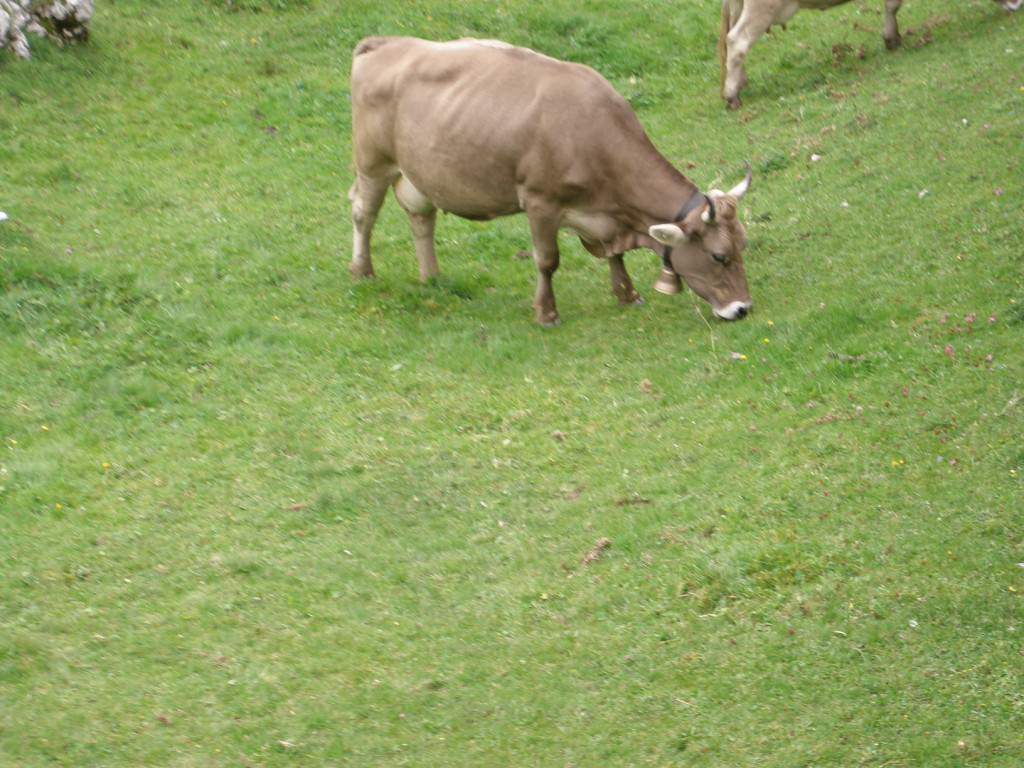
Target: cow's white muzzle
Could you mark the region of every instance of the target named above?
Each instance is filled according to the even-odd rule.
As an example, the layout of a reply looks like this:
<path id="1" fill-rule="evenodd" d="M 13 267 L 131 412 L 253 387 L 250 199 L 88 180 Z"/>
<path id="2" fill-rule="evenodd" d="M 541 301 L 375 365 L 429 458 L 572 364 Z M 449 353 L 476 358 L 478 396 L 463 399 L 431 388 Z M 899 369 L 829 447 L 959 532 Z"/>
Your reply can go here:
<path id="1" fill-rule="evenodd" d="M 753 302 L 734 301 L 722 308 L 713 308 L 713 311 L 716 316 L 725 320 L 736 320 L 744 317 L 748 314 Z"/>

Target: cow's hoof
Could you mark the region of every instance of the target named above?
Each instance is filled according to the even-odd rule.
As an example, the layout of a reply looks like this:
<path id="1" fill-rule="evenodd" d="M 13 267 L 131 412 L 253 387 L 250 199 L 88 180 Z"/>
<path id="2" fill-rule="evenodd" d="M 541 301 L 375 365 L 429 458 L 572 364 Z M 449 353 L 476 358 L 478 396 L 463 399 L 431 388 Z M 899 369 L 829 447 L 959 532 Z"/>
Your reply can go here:
<path id="1" fill-rule="evenodd" d="M 555 328 L 561 324 L 560 318 L 556 312 L 552 313 L 548 313 L 544 315 L 538 315 L 537 322 L 542 328 Z"/>
<path id="2" fill-rule="evenodd" d="M 737 97 L 726 98 L 726 105 L 727 109 L 732 110 L 738 110 L 741 106 L 741 100 Z"/>
<path id="3" fill-rule="evenodd" d="M 374 277 L 374 272 L 371 266 L 359 264 L 354 262 L 349 264 L 349 272 L 354 279 L 365 279 Z"/>
<path id="4" fill-rule="evenodd" d="M 901 47 L 902 41 L 902 37 L 898 34 L 893 37 L 884 38 L 885 45 L 888 50 L 892 51 L 897 49 Z"/>
<path id="5" fill-rule="evenodd" d="M 645 304 L 643 297 L 638 293 L 635 290 L 631 295 L 618 297 L 619 304 L 622 306 L 641 306 Z"/>

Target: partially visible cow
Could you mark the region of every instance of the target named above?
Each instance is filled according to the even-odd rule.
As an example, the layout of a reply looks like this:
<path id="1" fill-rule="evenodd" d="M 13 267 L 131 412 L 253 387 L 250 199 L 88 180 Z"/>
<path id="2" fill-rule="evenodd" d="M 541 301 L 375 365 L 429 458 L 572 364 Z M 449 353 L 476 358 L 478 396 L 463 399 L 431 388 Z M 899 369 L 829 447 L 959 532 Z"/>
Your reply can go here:
<path id="1" fill-rule="evenodd" d="M 772 26 L 785 24 L 800 9 L 825 10 L 845 3 L 850 0 L 722 0 L 721 28 L 718 48 L 721 66 L 722 94 L 728 107 L 734 110 L 740 106 L 739 94 L 746 84 L 745 59 L 751 47 Z M 901 39 L 896 20 L 896 15 L 902 4 L 902 0 L 883 0 L 885 11 L 883 38 L 888 49 L 892 50 L 900 47 Z M 1020 8 L 1024 0 L 996 0 L 1007 10 L 1014 11 Z"/>
<path id="2" fill-rule="evenodd" d="M 750 175 L 727 194 L 713 189 L 706 196 L 655 149 L 628 103 L 595 70 L 496 41 L 466 39 L 441 43 L 411 38 L 374 37 L 362 40 L 354 50 L 351 85 L 355 181 L 349 193 L 354 231 L 351 271 L 356 278 L 373 276 L 370 246 L 372 228 L 389 186 L 410 219 L 422 280 L 439 274 L 433 240 L 437 208 L 476 221 L 526 212 L 539 277 L 534 302 L 536 321 L 546 326 L 559 322 L 551 279 L 559 265 L 558 230 L 565 227 L 575 232 L 591 254 L 609 260 L 613 293 L 623 305 L 642 302 L 624 266 L 623 252 L 645 246 L 662 253 L 663 271 L 655 288 L 669 294 L 680 291 L 679 275 L 724 320 L 744 317 L 752 306 L 741 256 L 747 240 L 737 214 L 737 201 L 749 187 Z"/>

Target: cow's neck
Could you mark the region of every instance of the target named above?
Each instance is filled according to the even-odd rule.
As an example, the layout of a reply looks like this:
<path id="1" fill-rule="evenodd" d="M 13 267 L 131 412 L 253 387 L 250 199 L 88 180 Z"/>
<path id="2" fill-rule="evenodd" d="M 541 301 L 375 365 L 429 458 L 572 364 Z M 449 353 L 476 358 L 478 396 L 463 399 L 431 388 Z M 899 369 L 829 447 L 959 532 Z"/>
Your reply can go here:
<path id="1" fill-rule="evenodd" d="M 624 223 L 634 232 L 645 235 L 651 226 L 675 221 L 680 210 L 700 192 L 697 186 L 676 169 L 659 153 L 645 162 L 634 165 L 625 176 L 620 187 L 623 198 Z"/>

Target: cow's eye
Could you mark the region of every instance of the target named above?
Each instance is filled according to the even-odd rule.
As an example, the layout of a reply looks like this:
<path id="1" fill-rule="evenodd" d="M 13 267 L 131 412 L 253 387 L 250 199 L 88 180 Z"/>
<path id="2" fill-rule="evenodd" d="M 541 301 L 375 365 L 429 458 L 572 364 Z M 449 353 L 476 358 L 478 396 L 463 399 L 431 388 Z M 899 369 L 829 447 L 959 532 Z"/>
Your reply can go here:
<path id="1" fill-rule="evenodd" d="M 726 264 L 728 260 L 727 256 L 723 254 L 713 253 L 712 256 L 713 259 L 720 264 Z"/>

